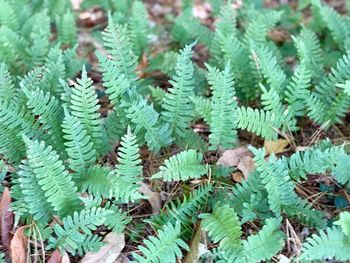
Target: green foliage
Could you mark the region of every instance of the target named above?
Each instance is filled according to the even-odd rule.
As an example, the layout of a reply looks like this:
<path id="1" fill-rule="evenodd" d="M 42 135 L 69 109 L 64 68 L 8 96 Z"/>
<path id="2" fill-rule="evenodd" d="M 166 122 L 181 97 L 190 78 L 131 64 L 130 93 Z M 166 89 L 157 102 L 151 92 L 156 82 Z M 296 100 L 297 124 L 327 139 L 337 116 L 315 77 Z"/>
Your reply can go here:
<path id="1" fill-rule="evenodd" d="M 133 255 L 137 262 L 176 262 L 177 258 L 182 258 L 182 253 L 181 248 L 188 251 L 189 249 L 188 245 L 184 241 L 179 238 L 181 229 L 179 222 L 174 226 L 168 222 L 163 228 L 159 230 L 156 237 L 150 236 L 148 239 L 144 240 L 144 245 L 137 248 L 142 252 L 143 256 L 133 253 Z"/>
<path id="2" fill-rule="evenodd" d="M 202 154 L 198 153 L 194 150 L 186 150 L 188 151 L 183 151 L 171 157 L 167 160 L 165 160 L 164 165 L 160 167 L 160 171 L 152 176 L 153 179 L 161 178 L 165 181 L 176 181 L 183 180 L 183 181 L 196 178 L 199 178 L 207 172 L 205 165 L 201 164 L 203 158 Z"/>

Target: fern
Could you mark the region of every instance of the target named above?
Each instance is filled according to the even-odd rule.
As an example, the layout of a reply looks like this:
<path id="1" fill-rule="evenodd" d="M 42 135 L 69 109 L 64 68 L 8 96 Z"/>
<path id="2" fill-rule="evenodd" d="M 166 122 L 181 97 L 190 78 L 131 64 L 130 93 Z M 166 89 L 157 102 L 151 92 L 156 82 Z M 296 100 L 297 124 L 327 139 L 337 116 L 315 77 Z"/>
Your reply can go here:
<path id="1" fill-rule="evenodd" d="M 85 173 L 84 176 L 79 176 L 77 182 L 80 191 L 89 193 L 91 195 L 101 197 L 101 196 L 106 198 L 110 196 L 111 194 L 111 181 L 109 175 L 111 171 L 111 169 L 107 167 L 97 166 L 99 165 L 93 165 L 95 166 L 90 166 Z"/>
<path id="2" fill-rule="evenodd" d="M 266 190 L 268 194 L 268 199 L 270 208 L 275 214 L 280 215 L 283 206 L 293 204 L 297 198 L 297 196 L 294 191 L 294 185 L 288 176 L 288 172 L 281 161 L 277 161 L 275 156 L 273 156 L 267 161 L 264 159 L 265 155 L 265 149 L 259 149 L 251 148 L 251 149 L 255 156 L 254 159 L 257 168 L 256 168 L 260 175 L 262 182 L 265 186 Z"/>
<path id="3" fill-rule="evenodd" d="M 223 71 L 219 72 L 217 69 L 207 66 L 209 72 L 208 75 L 208 81 L 211 86 L 213 94 L 210 121 L 210 127 L 211 133 L 209 136 L 209 141 L 211 145 L 210 149 L 215 149 L 219 147 L 228 148 L 232 147 L 236 139 L 237 135 L 236 128 L 237 126 L 235 118 L 235 113 L 234 109 L 238 107 L 235 98 L 234 81 L 228 64 Z"/>
<path id="4" fill-rule="evenodd" d="M 243 256 L 241 259 L 242 262 L 254 262 L 271 259 L 275 254 L 283 248 L 284 244 L 284 234 L 279 228 L 282 219 L 276 218 L 271 218 L 266 220 L 266 222 L 262 229 L 255 235 L 252 235 L 247 238 L 247 240 L 243 241 Z"/>
<path id="5" fill-rule="evenodd" d="M 167 160 L 165 160 L 164 165 L 160 167 L 160 171 L 152 176 L 152 179 L 162 178 L 165 181 L 172 181 L 187 180 L 197 178 L 199 178 L 205 174 L 207 170 L 205 166 L 201 163 L 203 158 L 202 154 L 198 153 L 194 150 L 186 150 L 188 151 L 183 151 L 171 157 Z"/>
<path id="6" fill-rule="evenodd" d="M 3 25 L 15 31 L 19 30 L 19 22 L 17 17 L 15 11 L 11 5 L 9 1 L 1 1 L 0 8 L 0 21 L 1 25 Z"/>
<path id="7" fill-rule="evenodd" d="M 340 228 L 333 226 L 335 227 L 330 228 L 330 227 L 320 231 L 318 234 L 314 234 L 310 237 L 306 239 L 303 245 L 302 249 L 302 253 L 300 257 L 300 261 L 306 261 L 334 259 L 336 260 L 345 261 L 350 259 L 350 254 L 348 248 L 350 245 L 350 241 L 348 237 L 342 232 Z"/>
<path id="8" fill-rule="evenodd" d="M 15 96 L 15 92 L 16 92 L 12 77 L 9 72 L 6 64 L 2 63 L 0 65 L 0 77 L 1 75 L 0 82 L 0 101 L 3 102 L 8 102 Z"/>
<path id="9" fill-rule="evenodd" d="M 276 130 L 278 129 L 280 122 L 279 117 L 269 111 L 265 111 L 251 108 L 238 107 L 236 113 L 238 124 L 237 123 L 238 128 L 247 130 L 256 134 L 257 135 L 262 137 L 268 140 L 275 139 L 277 138 L 277 134 Z"/>
<path id="10" fill-rule="evenodd" d="M 213 210 L 212 214 L 202 214 L 199 216 L 202 220 L 202 228 L 207 231 L 209 235 L 215 243 L 219 243 L 219 248 L 229 255 L 238 254 L 241 248 L 241 240 L 240 240 L 242 233 L 241 229 L 240 222 L 237 215 L 232 208 L 227 205 L 223 205 L 217 204 Z"/>
<path id="11" fill-rule="evenodd" d="M 101 151 L 102 146 L 103 142 L 103 134 L 102 123 L 100 119 L 100 114 L 99 112 L 100 106 L 98 103 L 97 95 L 92 85 L 92 81 L 87 75 L 85 68 L 83 68 L 82 73 L 81 79 L 77 79 L 77 82 L 71 90 L 70 101 L 70 110 L 71 114 L 79 120 L 83 126 L 83 128 L 90 137 L 94 147 L 97 151 Z"/>
<path id="12" fill-rule="evenodd" d="M 52 148 L 51 146 L 46 147 L 45 143 L 34 140 L 31 140 L 25 136 L 23 136 L 27 149 L 28 164 L 34 175 L 36 177 L 41 188 L 45 193 L 47 200 L 52 206 L 54 210 L 60 214 L 58 215 L 64 216 L 70 214 L 74 211 L 79 210 L 80 204 L 76 193 L 77 189 L 68 173 L 65 169 L 62 162 L 56 152 Z"/>
<path id="13" fill-rule="evenodd" d="M 192 109 L 192 106 L 190 101 L 190 97 L 194 95 L 193 90 L 193 67 L 192 63 L 190 59 L 193 54 L 192 47 L 196 44 L 195 43 L 186 46 L 183 50 L 181 50 L 178 56 L 175 71 L 176 69 L 176 74 L 170 82 L 173 86 L 166 95 L 163 101 L 163 109 L 164 109 L 162 113 L 163 119 L 167 121 L 170 125 L 171 130 L 178 136 L 183 137 L 184 130 L 188 128 L 191 117 L 190 113 Z"/>
<path id="14" fill-rule="evenodd" d="M 110 175 L 113 186 L 113 196 L 118 200 L 120 200 L 125 203 L 132 202 L 136 200 L 144 197 L 138 190 L 140 186 L 141 180 L 142 168 L 140 165 L 141 161 L 139 158 L 139 150 L 136 138 L 131 132 L 129 126 L 126 135 L 121 138 L 121 146 L 118 150 L 118 163 L 115 168 L 115 169 Z"/>
<path id="15" fill-rule="evenodd" d="M 189 249 L 188 245 L 184 241 L 179 238 L 181 229 L 179 222 L 174 226 L 168 222 L 163 228 L 159 230 L 156 237 L 151 236 L 144 241 L 144 245 L 137 248 L 143 253 L 143 257 L 133 252 L 133 256 L 137 262 L 141 263 L 144 262 L 164 262 L 175 263 L 177 259 L 182 257 L 182 253 L 180 248 L 188 251 Z"/>
<path id="16" fill-rule="evenodd" d="M 148 45 L 148 34 L 149 36 L 148 21 L 147 17 L 148 15 L 146 9 L 144 5 L 141 1 L 135 1 L 132 6 L 132 10 L 130 19 L 129 24 L 130 35 L 133 45 L 133 50 L 135 55 L 139 57 L 141 57 Z"/>
<path id="17" fill-rule="evenodd" d="M 78 173 L 84 172 L 86 169 L 96 161 L 96 154 L 95 150 L 91 141 L 91 137 L 87 133 L 80 121 L 75 117 L 71 116 L 67 110 L 65 110 L 65 118 L 62 125 L 63 131 L 65 133 L 64 137 L 66 140 L 65 144 L 67 153 L 70 159 L 69 160 L 70 165 L 69 166 L 72 170 Z"/>
<path id="18" fill-rule="evenodd" d="M 108 215 L 113 211 L 100 208 L 93 208 L 91 209 L 83 210 L 79 212 L 75 212 L 72 216 L 68 216 L 62 219 L 63 226 L 57 224 L 54 226 L 54 230 L 56 237 L 50 237 L 50 248 L 58 248 L 61 250 L 65 250 L 75 255 L 77 252 L 80 256 L 87 251 L 92 251 L 96 250 L 103 245 L 100 238 L 98 236 L 94 236 L 92 232 L 98 226 L 104 224 Z"/>

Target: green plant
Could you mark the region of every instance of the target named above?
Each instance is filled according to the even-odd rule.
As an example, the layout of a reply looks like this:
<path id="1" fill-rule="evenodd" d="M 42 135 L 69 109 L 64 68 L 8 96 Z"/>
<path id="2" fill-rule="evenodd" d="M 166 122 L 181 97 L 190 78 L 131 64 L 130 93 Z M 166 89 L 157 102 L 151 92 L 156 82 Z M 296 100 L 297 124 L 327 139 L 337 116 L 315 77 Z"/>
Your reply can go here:
<path id="1" fill-rule="evenodd" d="M 136 262 L 188 262 L 199 244 L 205 243 L 207 253 L 194 255 L 197 259 L 213 262 L 255 262 L 275 260 L 277 254 L 288 253 L 288 257 L 305 262 L 320 260 L 350 261 L 349 212 L 341 212 L 338 220 L 330 227 L 342 207 L 335 201 L 348 196 L 350 183 L 349 162 L 346 123 L 350 106 L 350 63 L 348 14 L 342 15 L 319 0 L 304 1 L 303 9 L 310 5 L 311 11 L 310 23 L 302 23 L 302 12 L 283 5 L 275 10 L 263 7 L 263 1 L 248 0 L 241 4 L 222 0 L 211 0 L 213 25 L 200 19 L 192 9 L 197 7 L 192 0 L 183 1 L 178 16 L 168 15 L 152 28 L 154 14 L 148 15 L 148 5 L 142 1 L 85 1 L 80 8 L 98 6 L 104 10 L 108 23 L 102 31 L 100 25 L 94 28 L 97 63 L 89 53 L 88 64 L 78 57 L 75 50 L 79 43 L 79 54 L 86 54 L 79 35 L 86 30 L 76 27 L 77 14 L 66 1 L 0 0 L 0 161 L 1 194 L 5 186 L 10 187 L 15 225 L 36 227 L 34 231 L 25 231 L 29 239 L 27 255 L 35 254 L 33 261 L 47 261 L 38 254 L 50 254 L 55 250 L 79 258 L 104 246 L 103 237 L 107 232 L 124 233 L 128 244 L 123 250 Z M 300 250 L 286 252 L 287 234 L 306 228 L 313 234 L 305 239 Z M 227 149 L 232 155 L 230 167 L 222 167 L 217 160 Z M 292 37 L 282 41 L 275 40 L 273 31 L 286 30 Z M 280 144 L 288 141 L 290 148 L 270 148 L 274 144 Z M 318 136 L 330 135 L 333 142 L 326 140 L 316 143 Z M 233 149 L 241 144 L 248 145 L 248 150 Z M 338 139 L 334 134 L 341 134 L 342 145 Z M 204 240 L 197 241 L 200 232 Z"/>

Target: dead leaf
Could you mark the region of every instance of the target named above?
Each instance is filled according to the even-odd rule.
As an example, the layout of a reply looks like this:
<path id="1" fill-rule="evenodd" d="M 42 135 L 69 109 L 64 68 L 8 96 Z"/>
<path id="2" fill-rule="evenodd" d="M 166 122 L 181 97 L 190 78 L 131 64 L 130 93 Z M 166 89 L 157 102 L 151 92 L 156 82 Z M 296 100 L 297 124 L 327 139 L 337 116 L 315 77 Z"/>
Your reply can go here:
<path id="1" fill-rule="evenodd" d="M 80 6 L 83 1 L 84 0 L 71 0 L 71 3 L 74 10 L 79 10 L 80 8 Z"/>
<path id="2" fill-rule="evenodd" d="M 242 157 L 247 155 L 251 155 L 251 153 L 247 147 L 243 146 L 230 150 L 226 150 L 218 160 L 216 165 L 220 165 L 228 167 L 232 167 L 237 166 L 239 162 Z"/>
<path id="3" fill-rule="evenodd" d="M 105 246 L 101 247 L 99 251 L 97 252 L 92 253 L 92 252 L 87 253 L 81 261 L 81 263 L 113 263 L 119 256 L 121 252 L 125 245 L 125 237 L 124 233 L 119 234 L 112 232 L 108 234 L 107 234 L 105 238 L 103 240 L 106 244 Z"/>
<path id="4" fill-rule="evenodd" d="M 266 152 L 266 154 L 269 155 L 273 153 L 274 154 L 276 154 L 281 153 L 286 151 L 286 147 L 289 145 L 289 141 L 284 139 L 279 139 L 276 141 L 266 141 L 265 140 L 264 145 Z"/>
<path id="5" fill-rule="evenodd" d="M 155 214 L 159 214 L 159 213 L 161 209 L 161 201 L 160 194 L 156 192 L 154 192 L 150 189 L 149 185 L 145 184 L 146 183 L 141 183 L 141 188 L 140 186 L 139 191 L 143 193 L 144 195 L 148 197 L 148 199 L 147 199 L 150 204 L 152 208 L 152 213 Z"/>
<path id="6" fill-rule="evenodd" d="M 192 10 L 192 15 L 197 18 L 201 20 L 206 20 L 210 17 L 212 9 L 210 4 L 208 3 L 204 3 L 202 4 L 198 4 L 194 5 L 194 6 Z"/>
<path id="7" fill-rule="evenodd" d="M 127 263 L 132 261 L 128 258 L 128 257 L 124 255 L 120 255 L 113 263 Z"/>
<path id="8" fill-rule="evenodd" d="M 70 263 L 70 259 L 68 254 L 66 253 L 64 253 L 64 255 L 62 257 L 61 263 Z"/>
<path id="9" fill-rule="evenodd" d="M 256 167 L 255 168 L 255 163 L 253 159 L 250 155 L 246 155 L 241 158 L 239 164 L 238 162 L 237 169 L 238 169 L 242 172 L 245 179 L 246 180 L 247 180 L 249 175 L 253 172 L 255 171 Z"/>
<path id="10" fill-rule="evenodd" d="M 255 165 L 252 156 L 252 154 L 247 147 L 243 146 L 230 150 L 225 151 L 222 155 L 217 162 L 217 165 L 220 165 L 228 167 L 237 167 L 237 169 L 241 171 L 245 179 L 247 179 L 251 172 L 252 173 L 255 169 Z M 235 174 L 236 178 L 232 178 L 236 181 L 238 181 L 242 178 L 237 178 L 238 174 Z"/>
<path id="11" fill-rule="evenodd" d="M 237 171 L 235 172 L 234 172 L 231 174 L 232 178 L 235 182 L 241 183 L 242 182 L 244 177 L 243 176 L 242 172 L 238 171 Z"/>
<path id="12" fill-rule="evenodd" d="M 186 257 L 184 261 L 184 263 L 195 263 L 199 262 L 199 257 L 208 251 L 205 245 L 201 243 L 202 237 L 202 231 L 200 227 L 200 225 L 198 225 L 194 236 L 191 242 L 190 250 Z"/>
<path id="13" fill-rule="evenodd" d="M 52 254 L 48 261 L 46 262 L 49 263 L 61 263 L 62 257 L 62 256 L 59 250 L 57 248 Z"/>
<path id="14" fill-rule="evenodd" d="M 10 248 L 10 252 L 11 258 L 13 263 L 26 263 L 27 261 L 27 238 L 24 233 L 24 230 L 29 226 L 24 226 L 17 229 L 11 241 Z"/>
<path id="15" fill-rule="evenodd" d="M 14 216 L 12 211 L 10 211 L 11 200 L 9 188 L 7 187 L 6 186 L 3 192 L 0 204 L 0 225 L 1 237 L 1 241 L 4 247 L 8 250 L 10 249 L 10 241 L 11 231 L 13 226 L 14 220 Z"/>

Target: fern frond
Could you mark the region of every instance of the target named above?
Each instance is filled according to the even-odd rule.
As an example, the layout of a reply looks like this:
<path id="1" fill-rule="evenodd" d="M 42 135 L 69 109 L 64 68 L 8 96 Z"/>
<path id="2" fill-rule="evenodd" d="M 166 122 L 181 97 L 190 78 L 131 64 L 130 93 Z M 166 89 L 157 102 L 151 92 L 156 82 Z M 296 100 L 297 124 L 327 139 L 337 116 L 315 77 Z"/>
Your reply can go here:
<path id="1" fill-rule="evenodd" d="M 258 16 L 254 19 L 251 20 L 247 27 L 246 31 L 244 35 L 244 40 L 245 40 L 247 44 L 254 43 L 258 44 L 262 44 L 266 43 L 266 38 L 267 34 L 275 25 L 275 24 L 279 22 L 282 16 L 282 11 L 269 10 L 265 12 L 258 13 Z"/>
<path id="2" fill-rule="evenodd" d="M 169 125 L 166 123 L 164 124 L 159 121 L 159 114 L 153 109 L 152 105 L 148 105 L 146 100 L 140 97 L 134 99 L 126 110 L 126 115 L 129 120 L 134 124 L 134 133 L 138 135 L 144 133 L 144 138 L 147 143 L 148 147 L 153 151 L 158 152 L 160 149 L 162 147 L 170 144 L 173 140 L 171 136 L 171 129 L 169 129 Z"/>
<path id="3" fill-rule="evenodd" d="M 110 196 L 111 192 L 111 182 L 109 176 L 108 176 L 111 171 L 111 169 L 110 168 L 97 165 L 94 165 L 89 167 L 83 176 L 79 175 L 79 180 L 77 180 L 77 185 L 79 186 L 79 190 L 82 192 L 87 192 L 91 195 L 106 198 Z"/>
<path id="4" fill-rule="evenodd" d="M 19 24 L 18 18 L 16 15 L 15 11 L 11 5 L 9 1 L 5 0 L 0 2 L 0 25 L 3 25 L 15 31 L 18 31 L 20 27 Z"/>
<path id="5" fill-rule="evenodd" d="M 202 220 L 201 227 L 206 231 L 207 231 L 212 240 L 216 243 L 219 243 L 219 248 L 225 252 L 225 254 L 231 255 L 239 253 L 241 249 L 241 241 L 240 239 L 242 234 L 241 225 L 239 219 L 237 215 L 233 209 L 227 205 L 218 204 L 214 208 L 212 213 L 206 214 L 200 214 L 199 216 Z"/>
<path id="6" fill-rule="evenodd" d="M 108 215 L 114 212 L 101 208 L 96 208 L 94 207 L 90 209 L 85 209 L 79 212 L 74 212 L 73 216 L 68 216 L 62 219 L 63 225 L 55 224 L 53 228 L 55 233 L 56 237 L 50 237 L 50 248 L 58 248 L 61 250 L 66 250 L 74 255 L 78 252 L 79 255 L 82 255 L 87 252 L 96 250 L 98 248 L 103 245 L 101 238 L 93 235 L 92 231 L 96 230 L 97 226 L 103 225 L 106 221 Z"/>
<path id="7" fill-rule="evenodd" d="M 134 54 L 132 50 L 132 46 L 129 38 L 129 34 L 126 26 L 118 25 L 114 25 L 113 20 L 109 15 L 108 23 L 107 27 L 102 33 L 104 45 L 108 51 L 111 56 L 111 61 L 116 65 L 120 72 L 122 74 L 131 81 L 136 77 L 135 73 L 134 73 L 137 66 L 137 58 Z"/>
<path id="8" fill-rule="evenodd" d="M 350 186 L 350 175 L 349 171 L 348 166 L 350 160 L 350 156 L 346 154 L 339 154 L 339 155 L 335 160 L 335 168 L 332 169 L 332 175 L 335 177 L 336 181 L 344 185 Z"/>
<path id="9" fill-rule="evenodd" d="M 346 261 L 350 259 L 350 250 L 349 252 L 350 241 L 349 237 L 346 236 L 339 227 L 331 227 L 321 230 L 318 234 L 314 234 L 310 237 L 306 239 L 303 245 L 301 254 L 300 259 L 303 262 L 308 262 L 308 261 L 333 259 L 342 261 Z"/>
<path id="10" fill-rule="evenodd" d="M 7 65 L 3 63 L 1 63 L 0 66 L 0 99 L 1 103 L 5 102 L 9 102 L 9 100 L 14 98 L 15 96 L 16 89 L 15 88 L 12 77 L 9 72 L 8 69 Z"/>
<path id="11" fill-rule="evenodd" d="M 264 111 L 262 110 L 242 107 L 238 107 L 236 113 L 238 124 L 237 123 L 238 128 L 242 129 L 246 129 L 247 131 L 255 133 L 255 134 L 264 138 L 268 140 L 273 140 L 277 138 L 277 134 L 276 129 L 278 129 L 280 123 L 279 118 L 269 111 Z"/>
<path id="12" fill-rule="evenodd" d="M 198 118 L 203 118 L 204 121 L 209 124 L 211 123 L 211 119 L 212 103 L 210 98 L 208 98 L 200 96 L 196 96 L 190 98 L 194 106 L 195 116 L 193 117 Z"/>
<path id="13" fill-rule="evenodd" d="M 27 161 L 23 161 L 19 167 L 18 176 L 19 176 L 18 181 L 19 181 L 22 195 L 29 213 L 33 216 L 33 219 L 41 223 L 46 224 L 50 221 L 54 213 L 53 209 L 48 201 L 44 191 L 39 184 L 34 172 L 32 168 L 29 166 Z"/>
<path id="14" fill-rule="evenodd" d="M 173 87 L 169 89 L 163 101 L 163 107 L 162 118 L 170 124 L 170 128 L 177 136 L 183 137 L 183 131 L 188 128 L 191 117 L 191 113 L 192 107 L 190 97 L 194 95 L 193 88 L 194 90 L 193 73 L 194 69 L 191 60 L 193 53 L 192 49 L 195 43 L 186 46 L 180 53 L 177 59 L 177 63 L 175 69 L 176 73 L 173 77 L 173 81 L 169 81 Z"/>
<path id="15" fill-rule="evenodd" d="M 143 256 L 141 256 L 135 253 L 132 254 L 136 261 L 136 262 L 143 263 L 147 262 L 150 263 L 164 262 L 175 263 L 177 259 L 182 258 L 182 253 L 181 248 L 188 251 L 189 249 L 188 245 L 182 240 L 179 237 L 181 233 L 181 228 L 179 223 L 176 223 L 174 227 L 173 225 L 169 223 L 165 225 L 159 230 L 156 237 L 152 236 L 146 239 L 143 246 L 138 246 L 138 249 L 142 252 Z"/>
<path id="16" fill-rule="evenodd" d="M 231 148 L 235 142 L 237 137 L 237 121 L 235 115 L 235 110 L 237 106 L 235 95 L 234 83 L 232 74 L 230 70 L 229 64 L 227 64 L 224 70 L 220 71 L 207 65 L 208 71 L 208 81 L 211 86 L 213 96 L 212 97 L 212 107 L 209 126 L 210 125 L 211 134 L 209 136 L 209 141 L 211 145 L 209 149 L 213 150 L 220 147 L 225 148 Z"/>
<path id="17" fill-rule="evenodd" d="M 271 209 L 275 214 L 280 215 L 283 206 L 293 204 L 298 197 L 294 191 L 294 183 L 289 179 L 288 171 L 280 160 L 276 160 L 276 156 L 271 156 L 267 162 L 265 159 L 265 149 L 257 149 L 250 147 L 255 156 L 254 159 L 256 166 L 256 168 L 260 175 L 262 182 L 265 186 L 266 190 L 268 194 L 268 201 Z"/>
<path id="18" fill-rule="evenodd" d="M 241 258 L 242 262 L 258 262 L 271 259 L 275 255 L 283 248 L 284 244 L 284 233 L 280 230 L 281 218 L 270 218 L 266 220 L 265 224 L 261 230 L 257 234 L 249 236 L 246 240 L 243 241 L 243 249 L 242 253 L 243 257 Z"/>
<path id="19" fill-rule="evenodd" d="M 252 52 L 252 67 L 259 73 L 260 78 L 264 78 L 269 86 L 281 94 L 283 91 L 286 80 L 286 76 L 284 72 L 277 62 L 276 58 L 272 52 L 266 46 L 260 47 L 254 47 L 253 45 Z"/>
<path id="20" fill-rule="evenodd" d="M 194 219 L 193 218 L 196 214 L 207 201 L 209 196 L 213 190 L 213 186 L 209 184 L 201 187 L 190 193 L 190 194 L 187 198 L 184 194 L 183 200 L 177 199 L 173 201 L 166 205 L 162 212 L 158 215 L 154 215 L 147 221 L 157 229 L 169 222 L 173 224 L 177 222 L 181 223 L 182 227 L 188 228 L 190 223 L 192 223 Z"/>
<path id="21" fill-rule="evenodd" d="M 66 140 L 65 144 L 67 153 L 69 157 L 69 167 L 74 171 L 78 173 L 82 173 L 91 165 L 96 161 L 96 154 L 95 150 L 91 141 L 91 137 L 87 133 L 80 121 L 75 117 L 70 115 L 68 111 L 65 108 L 65 118 L 62 125 L 62 129 L 65 135 L 63 136 Z"/>
<path id="22" fill-rule="evenodd" d="M 183 151 L 171 157 L 167 160 L 165 160 L 164 165 L 160 166 L 160 171 L 151 177 L 153 179 L 157 179 L 161 178 L 165 181 L 172 181 L 187 180 L 197 178 L 199 178 L 204 175 L 207 171 L 205 165 L 201 164 L 203 157 L 202 153 L 198 153 L 194 150 L 186 150 L 188 151 Z"/>
<path id="23" fill-rule="evenodd" d="M 63 16 L 58 18 L 56 24 L 57 24 L 58 36 L 58 41 L 62 44 L 67 44 L 71 46 L 75 46 L 77 39 L 77 29 L 76 27 L 74 14 L 72 12 L 68 11 Z"/>
<path id="24" fill-rule="evenodd" d="M 109 175 L 111 179 L 113 190 L 113 195 L 117 200 L 121 200 L 123 203 L 133 202 L 136 200 L 144 197 L 139 191 L 141 180 L 142 182 L 142 176 L 141 178 L 142 170 L 141 161 L 139 153 L 139 149 L 136 138 L 131 132 L 129 126 L 127 132 L 121 139 L 121 145 L 118 149 L 118 163 L 116 166 L 114 171 Z"/>
<path id="25" fill-rule="evenodd" d="M 102 123 L 99 112 L 100 106 L 98 103 L 97 95 L 93 86 L 92 85 L 92 81 L 87 75 L 85 68 L 83 68 L 82 73 L 81 79 L 77 79 L 77 82 L 71 90 L 70 103 L 70 113 L 80 121 L 86 131 L 87 135 L 91 137 L 91 141 L 97 151 L 101 150 L 103 143 L 103 134 Z"/>
<path id="26" fill-rule="evenodd" d="M 46 147 L 45 143 L 30 139 L 25 136 L 23 136 L 27 149 L 28 164 L 38 181 L 38 183 L 44 192 L 48 202 L 52 205 L 53 209 L 59 213 L 59 215 L 64 216 L 69 214 L 73 211 L 79 210 L 80 204 L 76 193 L 77 189 L 74 185 L 70 175 L 65 169 L 62 162 L 56 152 L 52 148 L 51 146 Z"/>
<path id="27" fill-rule="evenodd" d="M 147 48 L 149 31 L 148 24 L 148 14 L 145 5 L 140 1 L 135 1 L 132 5 L 131 18 L 130 16 L 129 23 L 130 37 L 133 44 L 133 48 L 134 54 L 141 58 L 142 55 L 146 49 Z"/>

